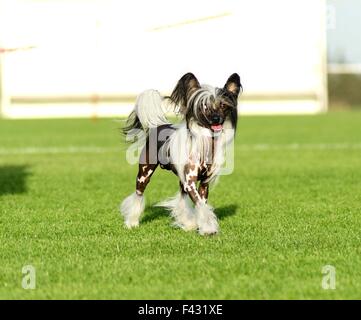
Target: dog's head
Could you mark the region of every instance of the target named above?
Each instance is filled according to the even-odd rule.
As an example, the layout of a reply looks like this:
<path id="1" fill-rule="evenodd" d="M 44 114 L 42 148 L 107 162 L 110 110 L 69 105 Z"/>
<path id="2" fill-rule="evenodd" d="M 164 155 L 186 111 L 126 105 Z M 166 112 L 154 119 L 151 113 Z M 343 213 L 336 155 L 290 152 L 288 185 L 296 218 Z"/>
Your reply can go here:
<path id="1" fill-rule="evenodd" d="M 223 130 L 223 123 L 229 119 L 234 129 L 236 128 L 237 120 L 237 105 L 238 97 L 242 90 L 242 87 L 239 75 L 235 73 L 230 76 L 226 82 L 223 88 L 215 88 L 204 85 L 200 85 L 196 77 L 191 73 L 187 73 L 179 80 L 177 85 L 170 97 L 173 102 L 180 107 L 180 114 L 183 114 L 187 122 L 194 121 L 202 127 L 207 128 L 215 132 L 219 132 Z"/>

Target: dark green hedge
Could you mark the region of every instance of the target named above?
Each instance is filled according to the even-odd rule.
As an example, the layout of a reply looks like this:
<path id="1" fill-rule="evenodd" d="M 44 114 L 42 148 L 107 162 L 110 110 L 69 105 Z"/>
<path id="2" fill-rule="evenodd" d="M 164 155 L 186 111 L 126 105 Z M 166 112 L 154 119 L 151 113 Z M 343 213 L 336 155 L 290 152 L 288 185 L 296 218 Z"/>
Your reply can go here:
<path id="1" fill-rule="evenodd" d="M 329 94 L 329 98 L 330 108 L 334 109 L 347 108 L 345 109 L 357 108 L 361 109 L 361 75 L 349 74 L 329 74 L 328 79 Z"/>

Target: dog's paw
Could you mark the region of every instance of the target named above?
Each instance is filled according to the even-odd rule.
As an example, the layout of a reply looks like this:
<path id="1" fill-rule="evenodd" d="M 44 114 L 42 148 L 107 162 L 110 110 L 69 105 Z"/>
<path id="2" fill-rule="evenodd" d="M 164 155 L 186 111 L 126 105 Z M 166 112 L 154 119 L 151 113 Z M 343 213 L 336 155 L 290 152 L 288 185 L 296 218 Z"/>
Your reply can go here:
<path id="1" fill-rule="evenodd" d="M 200 235 L 214 235 L 218 234 L 219 230 L 219 227 L 217 221 L 204 225 L 200 226 L 199 227 L 198 231 Z"/>
<path id="2" fill-rule="evenodd" d="M 144 197 L 140 196 L 135 193 L 133 193 L 125 199 L 123 201 L 120 206 L 120 211 L 124 219 L 125 226 L 129 229 L 139 226 L 139 222 L 141 214 L 144 210 L 145 204 Z"/>
<path id="3" fill-rule="evenodd" d="M 124 223 L 126 228 L 129 229 L 135 228 L 139 227 L 139 220 L 128 220 L 130 221 L 125 221 Z"/>
<path id="4" fill-rule="evenodd" d="M 214 235 L 218 233 L 219 231 L 219 227 L 218 223 L 217 218 L 213 211 L 213 208 L 206 204 L 202 204 L 202 205 L 196 207 L 197 214 L 198 230 L 198 231 L 200 235 Z"/>

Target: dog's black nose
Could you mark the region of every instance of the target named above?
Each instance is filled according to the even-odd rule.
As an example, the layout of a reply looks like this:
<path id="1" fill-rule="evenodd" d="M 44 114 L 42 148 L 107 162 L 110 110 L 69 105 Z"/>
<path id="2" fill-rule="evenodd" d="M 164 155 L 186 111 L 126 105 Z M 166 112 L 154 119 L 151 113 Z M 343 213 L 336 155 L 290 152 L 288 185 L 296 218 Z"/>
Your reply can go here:
<path id="1" fill-rule="evenodd" d="M 212 118 L 212 123 L 214 124 L 218 124 L 222 121 L 220 121 L 221 119 L 219 115 L 213 115 Z"/>

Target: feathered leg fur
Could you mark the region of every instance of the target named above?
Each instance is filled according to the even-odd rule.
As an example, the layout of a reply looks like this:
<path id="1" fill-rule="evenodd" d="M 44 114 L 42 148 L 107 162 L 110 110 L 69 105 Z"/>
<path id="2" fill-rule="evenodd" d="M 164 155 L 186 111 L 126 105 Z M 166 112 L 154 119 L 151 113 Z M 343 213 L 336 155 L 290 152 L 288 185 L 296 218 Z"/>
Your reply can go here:
<path id="1" fill-rule="evenodd" d="M 140 195 L 135 192 L 123 200 L 122 204 L 121 202 L 120 210 L 124 218 L 125 225 L 127 228 L 131 228 L 136 227 L 139 225 L 139 220 L 141 215 L 144 210 L 145 204 L 145 200 L 143 195 Z"/>
<path id="2" fill-rule="evenodd" d="M 174 219 L 173 225 L 181 228 L 186 231 L 194 230 L 197 229 L 197 225 L 196 218 L 195 214 L 187 194 L 182 191 L 178 193 L 174 197 L 167 200 L 156 205 L 160 207 L 164 207 L 170 211 L 171 215 Z"/>

